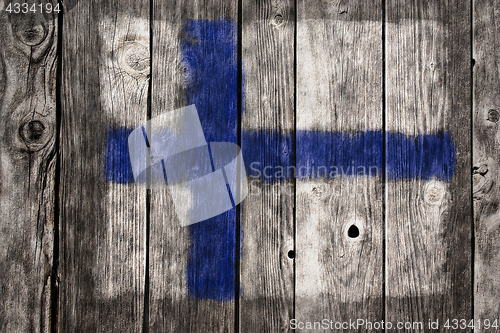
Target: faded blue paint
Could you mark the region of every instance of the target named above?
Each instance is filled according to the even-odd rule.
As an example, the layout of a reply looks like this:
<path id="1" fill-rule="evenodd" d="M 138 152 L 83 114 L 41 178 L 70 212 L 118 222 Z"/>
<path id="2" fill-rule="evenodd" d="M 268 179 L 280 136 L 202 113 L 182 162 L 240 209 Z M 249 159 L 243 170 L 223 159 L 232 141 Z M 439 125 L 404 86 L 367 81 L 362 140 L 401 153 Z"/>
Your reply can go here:
<path id="1" fill-rule="evenodd" d="M 185 76 L 187 105 L 195 104 L 197 109 L 207 142 L 226 142 L 237 143 L 238 114 L 237 103 L 238 94 L 237 79 L 238 68 L 237 59 L 237 25 L 233 20 L 222 19 L 213 21 L 203 20 L 187 20 L 182 30 L 180 45 L 182 62 L 186 68 Z M 236 214 L 234 209 L 200 223 L 189 226 L 191 241 L 187 266 L 187 282 L 189 296 L 205 299 L 225 301 L 234 299 L 235 286 L 236 224 Z"/>
<path id="2" fill-rule="evenodd" d="M 200 223 L 194 224 L 189 226 L 191 244 L 189 250 L 189 260 L 186 268 L 187 276 L 187 284 L 189 295 L 197 298 L 224 301 L 229 301 L 234 299 L 235 289 L 235 278 L 236 232 L 235 224 L 236 218 L 236 209 L 234 208 L 224 213 Z"/>
<path id="3" fill-rule="evenodd" d="M 247 177 L 261 179 L 266 183 L 272 183 L 293 177 L 293 171 L 290 175 L 290 167 L 295 166 L 295 136 L 293 132 L 284 133 L 274 130 L 251 130 L 242 132 L 242 152 L 246 167 Z M 284 171 L 279 173 L 280 166 Z"/>
<path id="4" fill-rule="evenodd" d="M 103 158 L 104 163 L 103 168 L 103 172 L 106 180 L 112 182 L 125 184 L 134 182 L 134 178 L 128 148 L 128 135 L 134 130 L 124 127 L 112 127 L 108 129 L 105 144 L 105 150 Z"/>
<path id="5" fill-rule="evenodd" d="M 382 172 L 383 154 L 383 131 L 364 131 L 355 133 L 312 131 L 301 130 L 297 132 L 297 179 L 320 178 L 333 178 L 339 176 L 353 176 L 360 175 L 377 176 Z"/>
<path id="6" fill-rule="evenodd" d="M 297 131 L 297 164 L 295 164 L 294 142 L 296 138 L 292 132 L 286 133 L 270 130 L 252 130 L 242 132 L 242 149 L 248 177 L 260 179 L 267 183 L 273 183 L 297 176 L 299 180 L 313 178 L 333 178 L 341 175 L 352 176 L 360 175 L 361 168 L 367 170 L 369 176 L 379 177 L 383 169 L 382 154 L 383 132 L 379 130 L 360 132 L 353 134 L 337 132 Z M 388 180 L 408 179 L 437 180 L 450 181 L 456 172 L 456 149 L 449 131 L 440 131 L 432 134 L 422 134 L 410 137 L 400 133 L 387 133 L 386 142 L 386 174 Z M 127 136 L 133 129 L 119 128 L 109 129 L 106 144 L 104 172 L 106 180 L 121 183 L 130 183 L 134 181 L 128 154 Z M 321 166 L 327 167 L 327 173 Z"/>
<path id="7" fill-rule="evenodd" d="M 438 131 L 440 132 L 429 134 L 420 134 L 417 136 L 408 137 L 400 133 L 388 133 L 387 136 L 386 166 L 387 174 L 387 178 L 391 180 L 406 179 L 416 179 L 429 180 L 435 178 L 440 180 L 450 182 L 456 171 L 456 149 L 451 134 L 447 131 Z"/>
<path id="8" fill-rule="evenodd" d="M 272 183 L 295 177 L 300 180 L 315 178 L 334 178 L 340 176 L 361 176 L 380 177 L 383 171 L 383 130 L 364 131 L 353 133 L 298 130 L 295 138 L 294 133 L 282 133 L 272 130 L 244 131 L 242 137 L 242 149 L 248 177 L 261 179 L 267 183 Z M 424 180 L 435 179 L 446 181 L 450 181 L 455 173 L 456 161 L 456 149 L 450 133 L 446 130 L 431 134 L 422 134 L 415 136 L 409 136 L 399 133 L 386 133 L 386 176 L 388 180 L 409 179 L 420 179 Z M 297 143 L 297 154 L 293 152 L 295 139 Z"/>

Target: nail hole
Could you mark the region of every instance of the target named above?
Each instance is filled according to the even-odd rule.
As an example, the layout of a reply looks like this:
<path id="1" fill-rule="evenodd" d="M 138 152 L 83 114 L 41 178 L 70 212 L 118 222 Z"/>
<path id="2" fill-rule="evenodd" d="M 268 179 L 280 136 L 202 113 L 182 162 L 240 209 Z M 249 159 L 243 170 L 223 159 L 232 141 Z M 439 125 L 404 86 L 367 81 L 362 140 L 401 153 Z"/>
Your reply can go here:
<path id="1" fill-rule="evenodd" d="M 348 236 L 351 238 L 356 238 L 360 235 L 358 227 L 354 225 L 351 225 L 348 230 Z"/>
<path id="2" fill-rule="evenodd" d="M 488 111 L 488 115 L 487 120 L 491 122 L 497 123 L 498 122 L 500 118 L 500 114 L 497 110 L 493 109 L 491 109 Z"/>
<path id="3" fill-rule="evenodd" d="M 290 259 L 294 259 L 295 257 L 295 252 L 293 250 L 289 250 L 291 251 L 288 251 L 288 256 Z"/>

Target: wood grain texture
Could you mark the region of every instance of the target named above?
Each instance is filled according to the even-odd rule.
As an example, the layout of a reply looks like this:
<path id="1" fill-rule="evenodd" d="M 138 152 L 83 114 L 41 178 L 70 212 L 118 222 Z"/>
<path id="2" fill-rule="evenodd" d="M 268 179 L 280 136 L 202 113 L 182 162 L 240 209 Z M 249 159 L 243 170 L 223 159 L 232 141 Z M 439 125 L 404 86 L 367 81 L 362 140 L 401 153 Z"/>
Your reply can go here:
<path id="1" fill-rule="evenodd" d="M 374 322 L 384 319 L 383 306 L 383 217 L 382 213 L 383 183 L 379 177 L 340 176 L 332 179 L 313 179 L 297 182 L 296 271 L 296 319 L 302 322 L 323 320 L 348 321 L 360 318 Z M 298 1 L 297 44 L 297 130 L 356 133 L 371 129 L 382 129 L 382 123 L 382 5 L 381 1 L 349 2 Z M 352 238 L 348 236 L 348 230 L 354 224 L 360 232 L 358 237 Z M 344 146 L 346 156 L 357 153 L 350 147 Z M 368 16 L 373 16 L 375 20 L 364 20 Z M 353 331 L 367 331 L 362 328 Z"/>
<path id="2" fill-rule="evenodd" d="M 241 227 L 242 231 L 241 260 L 241 292 L 239 312 L 240 332 L 290 332 L 290 321 L 293 317 L 294 285 L 294 203 L 295 181 L 292 179 L 273 184 L 264 180 L 249 177 L 249 193 L 241 207 Z M 273 130 L 283 134 L 293 135 L 295 114 L 294 105 L 294 43 L 295 11 L 293 1 L 243 1 L 242 16 L 242 54 L 244 85 L 244 107 L 242 119 L 242 131 L 260 130 L 265 131 Z M 242 141 L 242 151 L 257 150 L 265 157 L 261 162 L 275 166 L 277 157 L 273 152 L 282 152 L 285 142 L 261 140 L 258 147 Z M 247 165 L 256 161 L 244 161 Z"/>
<path id="3" fill-rule="evenodd" d="M 57 278 L 52 275 L 54 240 L 54 212 L 55 194 L 54 190 L 56 159 L 55 145 L 57 134 L 55 101 L 56 97 L 57 47 L 57 17 L 51 14 L 34 13 L 24 14 L 7 13 L 0 8 L 0 64 L 0 162 L 0 291 L 0 332 L 48 332 L 51 327 L 51 315 L 52 281 Z"/>
<path id="4" fill-rule="evenodd" d="M 498 141 L 499 132 L 498 124 L 500 113 L 500 94 L 498 90 L 500 79 L 497 50 L 499 43 L 500 31 L 496 24 L 496 20 L 499 16 L 500 3 L 496 1 L 476 0 L 474 4 L 474 14 L 473 56 L 475 60 L 474 71 L 474 116 L 473 131 L 474 135 L 473 156 L 474 163 L 473 174 L 473 188 L 475 215 L 475 253 L 474 318 L 482 322 L 487 319 L 491 321 L 500 321 L 500 279 L 496 273 L 500 270 L 500 246 L 498 242 L 500 235 L 500 213 L 498 209 L 500 194 L 499 169 L 500 151 Z M 477 332 L 499 332 L 499 329 L 476 329 Z"/>
<path id="5" fill-rule="evenodd" d="M 162 190 L 156 189 L 151 191 L 150 217 L 149 264 L 150 288 L 149 299 L 149 332 L 229 332 L 234 330 L 235 322 L 235 301 L 221 301 L 197 298 L 189 294 L 186 267 L 189 260 L 189 251 L 191 244 L 189 227 L 181 227 L 168 189 Z M 186 93 L 192 86 L 203 83 L 192 81 L 196 68 L 189 68 L 181 57 L 181 38 L 191 38 L 182 31 L 187 20 L 206 20 L 229 19 L 237 21 L 237 2 L 233 1 L 210 0 L 198 2 L 170 1 L 153 0 L 152 79 L 151 118 L 179 108 L 187 104 Z M 215 87 L 209 94 L 224 96 L 224 92 Z M 220 110 L 213 110 L 213 117 L 217 117 Z M 225 242 L 221 234 L 220 243 Z M 198 67 L 205 64 L 197 63 Z"/>
<path id="6" fill-rule="evenodd" d="M 386 213 L 386 301 L 387 321 L 421 322 L 427 324 L 429 320 L 444 322 L 447 318 L 471 319 L 471 230 L 470 121 L 470 1 L 398 1 L 388 0 L 386 10 L 387 19 L 386 36 L 386 77 L 387 99 L 386 130 L 409 135 L 435 133 L 443 129 L 450 132 L 456 147 L 456 173 L 449 183 L 435 179 L 407 179 L 387 182 Z M 411 151 L 401 146 L 402 165 L 411 159 Z M 425 332 L 416 327 L 413 332 Z"/>
<path id="7" fill-rule="evenodd" d="M 149 64 L 149 1 L 123 1 L 105 2 L 81 1 L 64 15 L 63 24 L 62 88 L 61 155 L 61 176 L 60 313 L 59 327 L 61 332 L 137 332 L 142 330 L 145 280 L 146 192 L 133 184 L 123 184 L 115 183 L 106 178 L 104 172 L 110 159 L 118 159 L 121 152 L 111 146 L 110 136 L 121 133 L 120 128 L 133 128 L 147 120 L 147 107 Z M 115 168 L 126 169 L 126 165 L 115 164 Z"/>

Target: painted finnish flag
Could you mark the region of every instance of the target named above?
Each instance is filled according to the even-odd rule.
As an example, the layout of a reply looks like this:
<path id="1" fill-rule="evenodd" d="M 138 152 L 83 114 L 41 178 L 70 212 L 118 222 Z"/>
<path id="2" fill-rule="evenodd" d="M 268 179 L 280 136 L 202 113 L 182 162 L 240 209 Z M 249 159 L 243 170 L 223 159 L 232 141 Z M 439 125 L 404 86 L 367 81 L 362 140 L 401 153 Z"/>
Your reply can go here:
<path id="1" fill-rule="evenodd" d="M 337 132 L 300 130 L 285 133 L 274 130 L 242 130 L 241 136 L 242 154 L 248 177 L 261 179 L 264 183 L 273 183 L 296 177 L 299 181 L 314 178 L 333 178 L 341 176 L 360 176 L 381 177 L 385 169 L 385 178 L 389 180 L 414 179 L 450 181 L 455 174 L 456 150 L 450 132 L 444 131 L 413 136 L 391 132 L 386 133 L 378 129 L 354 132 Z M 188 70 L 186 98 L 187 105 L 195 104 L 206 141 L 237 143 L 238 114 L 237 105 L 238 92 L 237 81 L 238 68 L 237 59 L 237 26 L 234 21 L 222 19 L 214 21 L 198 20 L 185 21 L 180 45 L 182 59 Z M 224 213 L 189 226 L 191 245 L 186 269 L 188 293 L 196 298 L 224 301 L 232 300 L 235 296 L 236 224 L 237 220 L 236 211 L 233 207 Z M 127 139 L 133 129 L 120 128 L 109 130 L 105 155 L 104 175 L 108 181 L 123 183 L 134 183 L 134 177 L 127 143 Z M 384 141 L 386 161 L 383 161 Z"/>

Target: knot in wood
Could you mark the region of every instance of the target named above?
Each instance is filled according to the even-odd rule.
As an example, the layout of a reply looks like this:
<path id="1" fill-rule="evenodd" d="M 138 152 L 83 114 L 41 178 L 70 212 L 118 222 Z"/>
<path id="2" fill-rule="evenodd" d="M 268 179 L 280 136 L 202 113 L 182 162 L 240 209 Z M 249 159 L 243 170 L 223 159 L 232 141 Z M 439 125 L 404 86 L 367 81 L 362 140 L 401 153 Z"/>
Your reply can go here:
<path id="1" fill-rule="evenodd" d="M 140 75 L 149 74 L 150 66 L 150 59 L 149 48 L 139 43 L 129 43 L 124 49 L 120 58 L 120 66 L 128 72 L 133 75 Z"/>
<path id="2" fill-rule="evenodd" d="M 359 228 L 355 225 L 354 224 L 350 226 L 347 233 L 349 238 L 357 238 L 360 234 Z"/>
<path id="3" fill-rule="evenodd" d="M 490 192 L 493 186 L 493 182 L 485 177 L 489 170 L 488 165 L 483 163 L 481 165 L 473 167 L 473 198 L 478 199 L 483 198 L 486 194 Z"/>
<path id="4" fill-rule="evenodd" d="M 22 124 L 19 128 L 19 135 L 29 151 L 37 151 L 43 148 L 52 137 L 52 126 L 46 122 L 42 119 L 30 119 Z"/>
<path id="5" fill-rule="evenodd" d="M 26 25 L 21 29 L 16 32 L 16 35 L 21 42 L 26 45 L 30 46 L 34 46 L 38 45 L 44 41 L 46 37 L 46 31 L 43 26 L 40 24 L 35 26 Z"/>
<path id="6" fill-rule="evenodd" d="M 498 122 L 500 118 L 500 114 L 497 110 L 493 109 L 490 109 L 488 112 L 487 120 L 491 122 L 497 123 Z"/>
<path id="7" fill-rule="evenodd" d="M 473 174 L 473 185 L 474 189 L 479 188 L 481 184 L 482 186 L 485 180 L 485 177 L 483 175 L 479 174 Z"/>
<path id="8" fill-rule="evenodd" d="M 312 190 L 313 194 L 318 197 L 319 197 L 323 194 L 323 190 L 319 187 L 314 187 Z"/>
<path id="9" fill-rule="evenodd" d="M 20 134 L 24 141 L 31 143 L 36 142 L 37 142 L 43 137 L 43 133 L 45 129 L 44 125 L 41 121 L 35 120 L 25 123 L 20 129 Z"/>
<path id="10" fill-rule="evenodd" d="M 424 192 L 424 199 L 426 203 L 434 205 L 439 204 L 443 199 L 446 193 L 446 191 L 445 186 L 440 182 L 436 181 L 432 181 L 426 185 Z"/>
<path id="11" fill-rule="evenodd" d="M 278 13 L 273 17 L 272 24 L 274 27 L 278 27 L 282 25 L 283 25 L 284 21 L 283 15 Z"/>
<path id="12" fill-rule="evenodd" d="M 177 65 L 177 69 L 182 79 L 183 84 L 187 86 L 188 85 L 192 82 L 193 78 L 192 76 L 192 72 L 189 67 L 189 63 L 184 61 L 182 61 Z"/>
<path id="13" fill-rule="evenodd" d="M 484 176 L 488 171 L 488 165 L 483 163 L 479 166 L 474 166 L 473 169 L 473 174 L 481 174 L 479 175 Z"/>
<path id="14" fill-rule="evenodd" d="M 350 242 L 358 242 L 364 240 L 364 236 L 365 228 L 364 230 L 365 221 L 358 216 L 354 216 L 347 219 L 344 224 L 343 229 L 344 239 Z"/>

